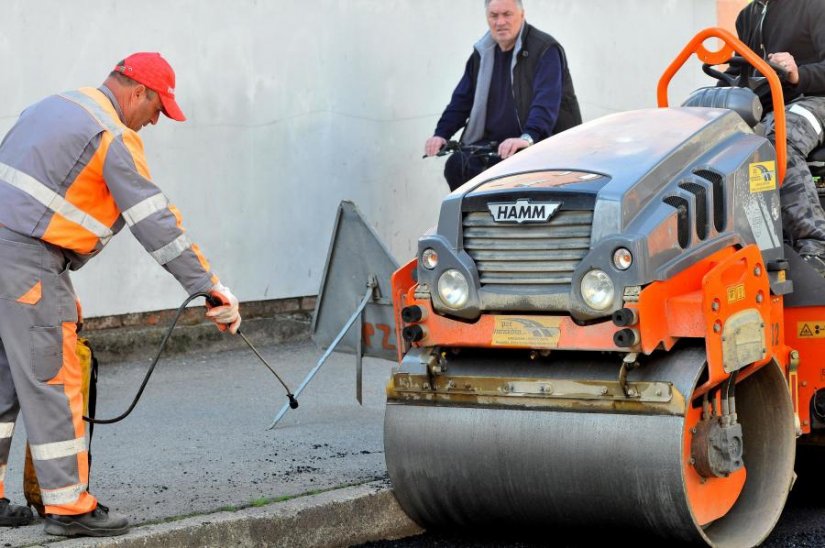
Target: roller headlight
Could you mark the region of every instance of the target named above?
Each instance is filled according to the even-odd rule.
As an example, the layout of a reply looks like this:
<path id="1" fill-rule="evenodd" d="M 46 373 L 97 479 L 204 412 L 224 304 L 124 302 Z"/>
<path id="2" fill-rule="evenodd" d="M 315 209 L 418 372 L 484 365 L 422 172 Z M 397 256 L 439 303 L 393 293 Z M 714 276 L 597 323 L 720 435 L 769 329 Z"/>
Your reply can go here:
<path id="1" fill-rule="evenodd" d="M 439 296 L 444 303 L 451 308 L 456 309 L 460 308 L 468 301 L 469 293 L 469 285 L 465 276 L 459 270 L 451 269 L 444 272 L 440 277 L 438 281 L 437 286 Z"/>
<path id="2" fill-rule="evenodd" d="M 613 262 L 615 267 L 619 270 L 623 271 L 629 269 L 632 264 L 633 260 L 632 254 L 628 249 L 624 248 L 617 248 L 613 255 Z"/>
<path id="3" fill-rule="evenodd" d="M 421 262 L 425 269 L 431 270 L 435 268 L 438 264 L 438 255 L 436 251 L 430 248 L 426 248 L 423 252 L 421 256 Z"/>
<path id="4" fill-rule="evenodd" d="M 590 307 L 596 310 L 605 310 L 611 306 L 614 300 L 615 290 L 613 282 L 607 274 L 601 270 L 595 269 L 589 271 L 583 276 L 580 287 L 583 300 Z"/>

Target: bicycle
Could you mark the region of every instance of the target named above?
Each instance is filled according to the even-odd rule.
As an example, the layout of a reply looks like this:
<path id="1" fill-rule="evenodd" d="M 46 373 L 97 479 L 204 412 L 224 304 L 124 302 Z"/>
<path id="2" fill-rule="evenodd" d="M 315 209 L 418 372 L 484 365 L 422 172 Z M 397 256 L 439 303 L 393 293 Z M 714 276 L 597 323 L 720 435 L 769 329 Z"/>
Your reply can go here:
<path id="1" fill-rule="evenodd" d="M 498 162 L 502 159 L 498 153 L 499 142 L 493 141 L 471 144 L 466 144 L 450 139 L 434 156 L 440 157 L 458 153 L 459 164 L 458 169 L 460 175 L 455 173 L 449 174 L 451 162 L 455 166 L 455 160 L 449 159 L 445 168 L 445 177 L 452 192 L 465 182 Z M 429 158 L 426 153 L 422 158 Z"/>
<path id="2" fill-rule="evenodd" d="M 495 141 L 491 141 L 486 143 L 468 145 L 454 140 L 449 140 L 434 156 L 440 157 L 459 152 L 471 157 L 480 157 L 500 162 L 501 158 L 498 153 L 498 147 L 499 143 Z M 430 157 L 425 153 L 422 158 Z"/>

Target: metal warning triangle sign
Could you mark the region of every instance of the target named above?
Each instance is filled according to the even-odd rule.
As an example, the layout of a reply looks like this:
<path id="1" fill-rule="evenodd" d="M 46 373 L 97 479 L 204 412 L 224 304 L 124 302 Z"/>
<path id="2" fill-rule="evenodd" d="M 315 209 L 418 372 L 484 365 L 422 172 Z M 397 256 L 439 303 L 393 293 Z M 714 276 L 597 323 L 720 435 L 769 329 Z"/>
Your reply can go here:
<path id="1" fill-rule="evenodd" d="M 368 304 L 364 310 L 363 327 L 364 334 L 362 351 L 364 355 L 393 360 L 397 360 L 396 331 L 391 296 L 391 276 L 398 268 L 398 263 L 382 242 L 373 228 L 367 223 L 354 203 L 343 200 L 339 205 L 321 285 L 317 300 L 312 329 L 312 338 L 321 348 L 328 348 L 357 307 L 372 276 L 376 278 L 378 285 L 376 292 L 379 297 Z M 337 348 L 338 352 L 355 353 L 359 330 L 350 329 Z"/>

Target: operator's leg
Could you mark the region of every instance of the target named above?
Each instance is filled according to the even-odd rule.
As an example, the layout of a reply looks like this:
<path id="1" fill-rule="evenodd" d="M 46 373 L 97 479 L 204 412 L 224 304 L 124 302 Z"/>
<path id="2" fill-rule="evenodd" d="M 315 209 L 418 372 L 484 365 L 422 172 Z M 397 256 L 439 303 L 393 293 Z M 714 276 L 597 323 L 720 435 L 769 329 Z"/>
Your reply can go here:
<path id="1" fill-rule="evenodd" d="M 87 492 L 88 476 L 88 457 L 82 411 L 81 376 L 79 363 L 75 352 L 77 315 L 73 290 L 61 259 L 41 242 L 0 228 L 0 337 L 3 341 L 10 372 L 25 423 L 36 472 L 46 513 L 71 515 L 89 512 L 97 506 L 97 500 Z"/>
<path id="2" fill-rule="evenodd" d="M 825 274 L 825 217 L 806 159 L 810 152 L 822 144 L 825 133 L 822 126 L 825 121 L 825 98 L 809 97 L 794 102 L 786 107 L 787 147 L 788 158 L 785 179 L 780 191 L 785 237 L 791 240 L 794 248 L 813 266 Z M 767 136 L 774 142 L 775 130 L 771 114 L 768 126 L 769 130 Z"/>

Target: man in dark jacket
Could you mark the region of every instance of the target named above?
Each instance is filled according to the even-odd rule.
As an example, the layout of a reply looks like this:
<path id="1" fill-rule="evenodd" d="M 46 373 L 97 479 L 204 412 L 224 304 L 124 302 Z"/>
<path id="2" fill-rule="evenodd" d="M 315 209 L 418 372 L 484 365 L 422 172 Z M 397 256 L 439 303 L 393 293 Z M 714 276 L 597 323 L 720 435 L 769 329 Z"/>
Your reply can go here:
<path id="1" fill-rule="evenodd" d="M 581 123 L 581 117 L 563 48 L 554 38 L 526 23 L 521 0 L 485 0 L 486 14 L 490 30 L 476 43 L 463 75 L 437 125 L 434 135 L 425 142 L 425 151 L 428 156 L 435 155 L 459 129 L 464 128 L 461 139 L 463 144 L 498 143 L 497 153 L 503 159 L 545 138 Z M 497 161 L 458 152 L 448 158 L 444 174 L 452 191 Z"/>
<path id="2" fill-rule="evenodd" d="M 823 144 L 825 117 L 825 0 L 755 0 L 741 11 L 737 18 L 736 27 L 739 36 L 751 49 L 787 72 L 787 82 L 784 86 L 788 152 L 786 177 L 780 191 L 785 238 L 809 264 L 825 276 L 825 216 L 806 159 L 811 151 Z M 774 118 L 772 111 L 764 119 L 769 139 L 775 140 Z"/>

